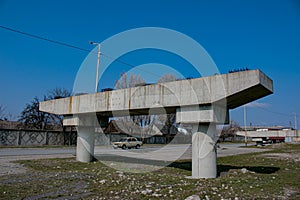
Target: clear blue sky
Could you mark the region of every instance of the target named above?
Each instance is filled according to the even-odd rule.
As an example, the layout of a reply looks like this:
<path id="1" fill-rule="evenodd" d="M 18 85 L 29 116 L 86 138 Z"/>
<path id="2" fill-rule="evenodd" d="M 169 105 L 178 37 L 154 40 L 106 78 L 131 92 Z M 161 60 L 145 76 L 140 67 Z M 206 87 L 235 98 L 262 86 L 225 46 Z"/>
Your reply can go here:
<path id="1" fill-rule="evenodd" d="M 257 125 L 289 125 L 289 121 L 294 122 L 291 114 L 295 112 L 300 115 L 299 99 L 300 59 L 300 3 L 296 0 L 268 0 L 235 1 L 231 0 L 223 1 L 178 1 L 174 0 L 130 1 L 30 1 L 0 0 L 0 25 L 9 27 L 33 34 L 67 43 L 87 49 L 94 49 L 87 41 L 93 40 L 100 42 L 118 33 L 129 29 L 143 27 L 162 27 L 172 29 L 183 33 L 193 38 L 203 46 L 214 60 L 221 73 L 226 73 L 232 69 L 247 67 L 251 69 L 260 69 L 274 80 L 274 94 L 258 101 L 247 109 L 247 122 Z M 63 87 L 71 90 L 78 70 L 88 52 L 78 50 L 31 38 L 4 30 L 0 28 L 0 104 L 6 107 L 6 111 L 18 116 L 24 106 L 36 96 L 40 97 L 55 87 Z M 114 70 L 108 71 L 101 82 L 103 87 L 112 87 L 121 72 L 129 70 L 128 66 L 119 66 Z M 243 125 L 243 109 L 238 108 L 230 112 L 232 119 Z M 185 76 L 193 76 L 193 71 L 187 71 Z M 128 58 L 126 62 L 136 63 Z"/>

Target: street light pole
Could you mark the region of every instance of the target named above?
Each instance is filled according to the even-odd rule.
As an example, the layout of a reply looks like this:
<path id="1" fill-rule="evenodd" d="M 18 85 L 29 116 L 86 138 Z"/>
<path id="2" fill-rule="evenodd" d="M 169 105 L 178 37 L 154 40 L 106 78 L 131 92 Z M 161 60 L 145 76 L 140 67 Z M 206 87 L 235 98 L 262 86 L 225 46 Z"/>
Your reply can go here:
<path id="1" fill-rule="evenodd" d="M 295 111 L 294 116 L 294 129 L 295 135 L 297 139 L 298 142 L 299 140 L 297 126 L 297 115 Z"/>
<path id="2" fill-rule="evenodd" d="M 247 134 L 246 121 L 246 105 L 244 105 L 244 124 L 245 138 L 244 137 L 245 141 L 245 146 L 247 146 Z"/>
<path id="3" fill-rule="evenodd" d="M 298 114 L 294 113 L 294 129 L 297 130 L 297 115 Z"/>
<path id="4" fill-rule="evenodd" d="M 100 59 L 100 43 L 92 42 L 91 40 L 90 44 L 95 45 L 97 45 L 98 49 L 97 54 L 98 55 L 97 60 L 96 74 L 95 89 L 95 93 L 99 92 L 98 91 L 98 87 L 99 75 Z"/>

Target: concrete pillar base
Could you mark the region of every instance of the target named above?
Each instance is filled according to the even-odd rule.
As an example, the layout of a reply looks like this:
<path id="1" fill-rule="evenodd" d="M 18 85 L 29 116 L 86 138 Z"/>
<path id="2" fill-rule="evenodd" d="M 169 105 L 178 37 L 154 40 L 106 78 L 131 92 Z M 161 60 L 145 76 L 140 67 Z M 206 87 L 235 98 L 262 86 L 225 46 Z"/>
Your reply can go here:
<path id="1" fill-rule="evenodd" d="M 217 157 L 214 138 L 215 138 L 216 134 L 216 125 L 214 124 L 201 124 L 197 125 L 194 125 L 195 129 L 199 131 L 193 132 L 192 141 L 192 178 L 216 178 L 217 174 L 217 164 L 216 157 Z"/>
<path id="2" fill-rule="evenodd" d="M 93 127 L 89 127 L 79 126 L 78 128 L 77 126 L 78 135 L 77 140 L 76 159 L 77 161 L 84 162 L 90 162 L 93 160 L 94 156 L 94 144 L 95 132 L 95 128 Z"/>

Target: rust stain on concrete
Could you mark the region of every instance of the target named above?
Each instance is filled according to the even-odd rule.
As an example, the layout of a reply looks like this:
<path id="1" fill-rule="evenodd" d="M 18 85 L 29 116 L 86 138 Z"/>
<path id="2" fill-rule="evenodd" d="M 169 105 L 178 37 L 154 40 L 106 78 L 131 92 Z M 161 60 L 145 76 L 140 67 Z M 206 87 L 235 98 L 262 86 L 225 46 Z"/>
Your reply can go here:
<path id="1" fill-rule="evenodd" d="M 69 105 L 69 113 L 72 113 L 72 103 L 73 97 L 71 95 L 70 97 L 69 100 L 70 98 Z"/>

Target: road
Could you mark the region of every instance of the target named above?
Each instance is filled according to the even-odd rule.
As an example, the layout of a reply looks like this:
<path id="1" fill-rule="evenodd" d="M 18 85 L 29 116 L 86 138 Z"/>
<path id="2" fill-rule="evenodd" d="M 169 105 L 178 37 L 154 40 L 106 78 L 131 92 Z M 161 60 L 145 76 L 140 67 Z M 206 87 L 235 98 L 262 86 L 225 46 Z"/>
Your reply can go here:
<path id="1" fill-rule="evenodd" d="M 116 157 L 119 161 L 120 157 L 139 159 L 148 159 L 151 163 L 151 160 L 166 161 L 172 162 L 178 159 L 191 159 L 191 145 L 177 145 L 155 146 L 147 146 L 142 147 L 141 149 L 128 149 L 130 150 L 115 149 L 105 146 L 95 147 L 95 157 L 100 160 L 104 160 L 108 157 Z M 74 157 L 75 153 L 75 147 L 68 147 L 64 148 L 0 148 L 0 175 L 21 173 L 27 170 L 22 166 L 11 161 L 22 160 L 28 160 L 50 158 L 61 158 Z M 239 148 L 240 144 L 221 144 L 218 150 L 218 157 L 255 152 L 264 151 L 264 149 L 251 148 Z"/>
<path id="2" fill-rule="evenodd" d="M 114 149 L 110 147 L 95 147 L 95 154 L 98 158 L 102 156 L 114 155 L 117 156 L 122 156 L 138 158 L 156 160 L 173 161 L 179 159 L 192 159 L 192 150 L 191 145 L 186 145 L 180 144 L 182 145 L 167 145 L 163 147 L 161 146 L 144 146 L 140 149 L 132 149 L 126 150 L 118 149 Z M 217 157 L 221 157 L 233 155 L 251 153 L 265 151 L 265 149 L 253 148 L 239 148 L 244 144 L 220 144 L 217 150 Z"/>
<path id="3" fill-rule="evenodd" d="M 38 155 L 52 155 L 73 154 L 75 150 L 75 147 L 71 148 L 1 148 L 0 151 L 0 158 L 6 156 L 32 156 L 34 157 Z"/>

